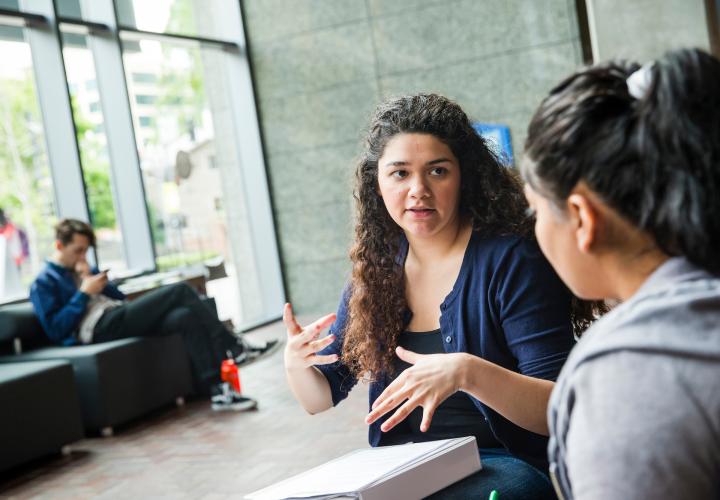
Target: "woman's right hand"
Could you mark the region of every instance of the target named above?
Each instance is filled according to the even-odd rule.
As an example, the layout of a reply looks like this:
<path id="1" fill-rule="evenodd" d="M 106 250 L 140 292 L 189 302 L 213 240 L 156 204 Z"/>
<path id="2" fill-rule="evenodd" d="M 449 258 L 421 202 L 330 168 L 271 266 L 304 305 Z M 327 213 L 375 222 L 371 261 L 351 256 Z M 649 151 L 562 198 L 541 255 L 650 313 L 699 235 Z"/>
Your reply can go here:
<path id="1" fill-rule="evenodd" d="M 293 313 L 291 305 L 286 302 L 283 313 L 283 320 L 287 330 L 287 340 L 284 353 L 285 368 L 289 371 L 304 369 L 316 365 L 322 365 L 334 363 L 338 360 L 338 355 L 334 354 L 328 355 L 318 355 L 317 353 L 332 343 L 335 339 L 335 335 L 328 335 L 324 338 L 318 339 L 321 332 L 335 321 L 336 317 L 335 313 L 327 315 L 304 327 L 298 324 Z"/>

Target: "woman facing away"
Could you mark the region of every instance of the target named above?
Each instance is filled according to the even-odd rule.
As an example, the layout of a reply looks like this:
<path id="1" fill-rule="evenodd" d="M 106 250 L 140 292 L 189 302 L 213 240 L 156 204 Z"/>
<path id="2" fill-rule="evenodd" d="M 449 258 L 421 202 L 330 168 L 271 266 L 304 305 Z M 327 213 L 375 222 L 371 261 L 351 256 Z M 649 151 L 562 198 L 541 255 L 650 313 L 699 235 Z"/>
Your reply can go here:
<path id="1" fill-rule="evenodd" d="M 441 96 L 423 94 L 393 99 L 379 106 L 371 123 L 365 149 L 357 166 L 355 194 L 357 210 L 352 277 L 344 292 L 338 311 L 302 328 L 287 304 L 283 315 L 288 331 L 285 359 L 287 379 L 296 398 L 309 413 L 323 412 L 344 399 L 359 378 L 370 378 L 370 403 L 380 407 L 393 403 L 376 399 L 389 384 L 412 386 L 427 378 L 440 381 L 441 390 L 413 395 L 392 418 L 374 412 L 367 416 L 371 446 L 473 435 L 477 438 L 484 470 L 438 493 L 444 498 L 486 498 L 492 489 L 501 490 L 503 499 L 555 498 L 546 471 L 547 402 L 556 378 L 574 343 L 570 295 L 529 236 L 532 228 L 521 186 L 511 171 L 499 164 L 458 105 Z M 332 323 L 329 336 L 318 340 L 320 331 Z M 410 364 L 415 364 L 412 378 L 404 377 Z"/>
<path id="2" fill-rule="evenodd" d="M 617 299 L 623 303 L 593 325 L 570 355 L 552 395 L 548 415 L 551 434 L 549 457 L 556 486 L 564 499 L 656 498 L 720 499 L 720 189 L 720 61 L 699 50 L 676 50 L 645 66 L 623 62 L 603 64 L 580 71 L 559 84 L 541 104 L 530 124 L 522 170 L 529 202 L 536 212 L 536 237 L 544 253 L 571 290 L 580 297 Z"/>

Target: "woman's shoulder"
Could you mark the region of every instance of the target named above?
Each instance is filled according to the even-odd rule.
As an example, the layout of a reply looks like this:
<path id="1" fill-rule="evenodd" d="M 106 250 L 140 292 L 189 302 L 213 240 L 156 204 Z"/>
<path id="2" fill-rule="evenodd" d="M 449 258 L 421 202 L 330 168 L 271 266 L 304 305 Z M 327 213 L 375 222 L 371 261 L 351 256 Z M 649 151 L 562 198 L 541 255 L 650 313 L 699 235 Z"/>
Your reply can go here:
<path id="1" fill-rule="evenodd" d="M 540 251 L 535 239 L 529 236 L 519 235 L 484 235 L 478 231 L 474 231 L 471 238 L 472 246 L 474 252 L 499 259 L 504 258 L 519 258 L 526 254 L 537 255 Z"/>
<path id="2" fill-rule="evenodd" d="M 483 268 L 494 275 L 499 276 L 518 271 L 524 274 L 528 273 L 533 274 L 538 270 L 542 270 L 542 274 L 552 273 L 550 266 L 541 251 L 536 241 L 529 236 L 515 235 L 497 235 L 485 236 L 475 231 L 471 240 L 471 244 L 468 252 L 473 261 L 475 268 Z"/>
<path id="3" fill-rule="evenodd" d="M 624 384 L 637 385 L 640 379 L 650 384 L 644 390 L 654 387 L 659 391 L 675 389 L 672 380 L 688 379 L 685 388 L 703 384 L 710 372 L 717 372 L 720 362 L 720 312 L 709 308 L 690 307 L 682 303 L 675 304 L 658 301 L 646 301 L 642 304 L 636 304 L 632 300 L 620 305 L 598 320 L 586 331 L 571 354 L 564 369 L 567 379 L 574 385 L 589 380 L 610 385 L 610 381 L 615 381 L 620 387 Z"/>

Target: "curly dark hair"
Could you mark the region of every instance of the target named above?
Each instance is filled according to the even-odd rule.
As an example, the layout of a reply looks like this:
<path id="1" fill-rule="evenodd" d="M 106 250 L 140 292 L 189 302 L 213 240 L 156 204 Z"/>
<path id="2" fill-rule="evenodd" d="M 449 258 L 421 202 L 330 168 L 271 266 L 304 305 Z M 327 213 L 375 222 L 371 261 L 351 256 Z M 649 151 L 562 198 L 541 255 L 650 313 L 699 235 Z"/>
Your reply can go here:
<path id="1" fill-rule="evenodd" d="M 474 130 L 468 117 L 458 104 L 442 96 L 433 94 L 419 94 L 391 99 L 379 105 L 371 121 L 363 152 L 356 167 L 354 196 L 357 212 L 355 239 L 350 255 L 353 264 L 349 305 L 349 319 L 344 333 L 343 360 L 357 378 L 368 372 L 371 377 L 390 372 L 398 337 L 406 325 L 406 305 L 403 263 L 397 260 L 403 240 L 403 231 L 391 218 L 379 193 L 378 182 L 378 162 L 388 141 L 399 133 L 431 134 L 449 147 L 459 162 L 461 177 L 459 209 L 461 216 L 472 223 L 472 227 L 486 235 L 519 235 L 532 238 L 533 220 L 527 213 L 527 204 L 519 177 L 513 169 L 503 166 L 481 136 Z M 589 316 L 578 316 L 578 327 L 584 326 Z"/>

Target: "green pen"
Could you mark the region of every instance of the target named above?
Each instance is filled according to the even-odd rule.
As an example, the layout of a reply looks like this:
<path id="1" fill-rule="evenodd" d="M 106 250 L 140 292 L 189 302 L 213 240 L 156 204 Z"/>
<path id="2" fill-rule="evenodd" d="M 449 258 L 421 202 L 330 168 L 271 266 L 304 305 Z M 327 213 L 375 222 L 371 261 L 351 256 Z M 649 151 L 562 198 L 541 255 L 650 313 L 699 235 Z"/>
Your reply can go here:
<path id="1" fill-rule="evenodd" d="M 497 491 L 496 490 L 492 490 L 491 492 L 488 500 L 499 500 L 499 495 Z"/>

